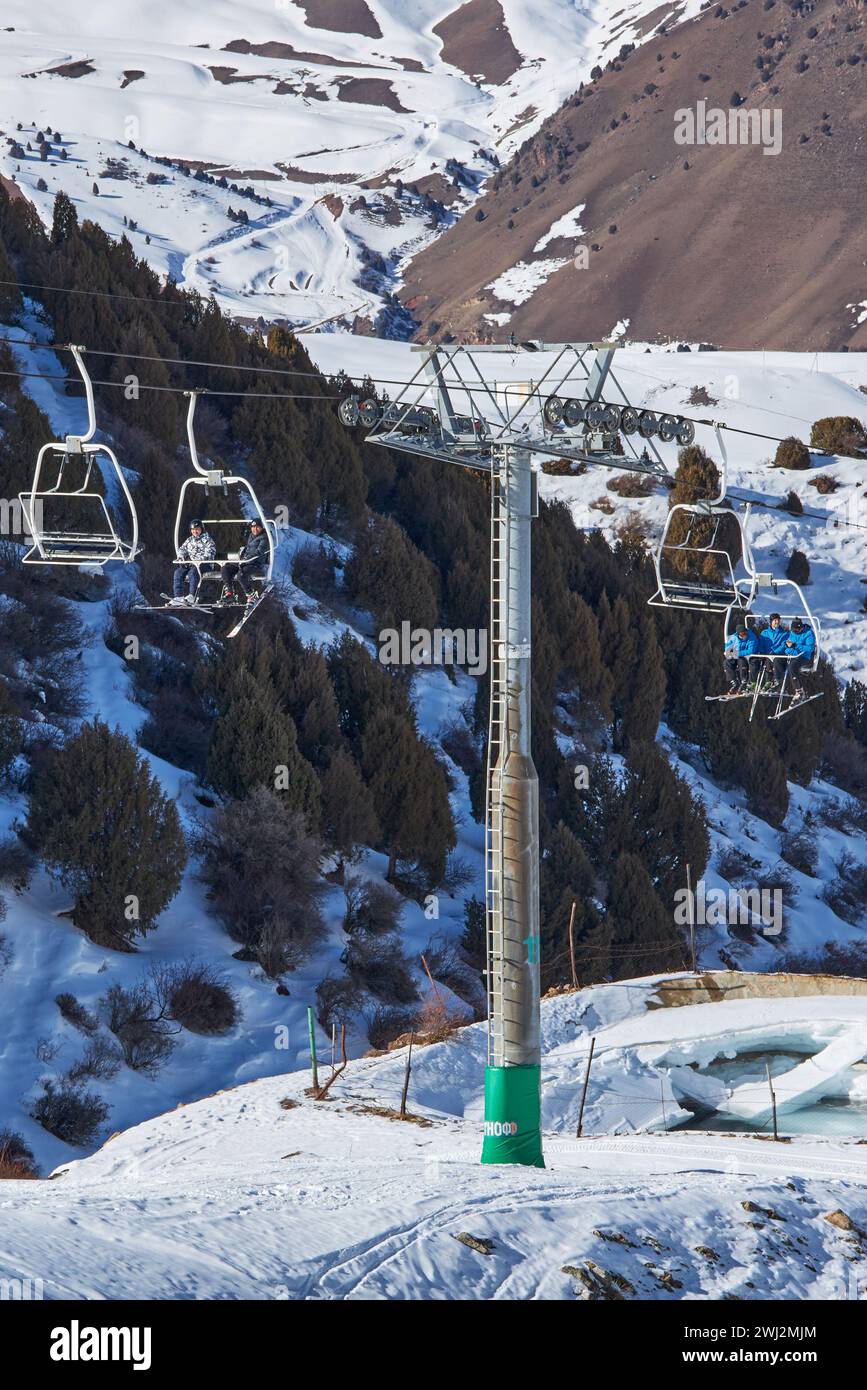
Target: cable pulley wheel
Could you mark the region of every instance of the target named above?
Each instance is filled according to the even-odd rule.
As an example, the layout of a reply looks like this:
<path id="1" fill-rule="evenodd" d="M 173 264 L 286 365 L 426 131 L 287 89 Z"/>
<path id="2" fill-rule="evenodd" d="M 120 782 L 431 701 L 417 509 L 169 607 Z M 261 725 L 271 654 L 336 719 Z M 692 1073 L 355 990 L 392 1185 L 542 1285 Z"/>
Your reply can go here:
<path id="1" fill-rule="evenodd" d="M 563 419 L 564 409 L 562 400 L 556 396 L 552 396 L 547 399 L 544 408 L 544 417 L 547 424 L 552 427 L 557 427 L 562 423 Z"/>
<path id="2" fill-rule="evenodd" d="M 360 416 L 358 401 L 355 397 L 349 397 L 342 400 L 338 408 L 338 416 L 341 422 L 344 426 L 351 427 L 358 424 Z"/>

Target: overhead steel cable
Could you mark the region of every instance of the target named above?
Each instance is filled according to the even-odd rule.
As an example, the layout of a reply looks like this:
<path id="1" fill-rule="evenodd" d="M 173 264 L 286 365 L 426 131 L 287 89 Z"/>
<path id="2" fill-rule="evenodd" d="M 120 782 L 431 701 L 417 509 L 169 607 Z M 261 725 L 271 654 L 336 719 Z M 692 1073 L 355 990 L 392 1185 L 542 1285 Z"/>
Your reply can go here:
<path id="1" fill-rule="evenodd" d="M 340 401 L 341 396 L 325 393 L 310 393 L 237 391 L 209 388 L 201 388 L 201 394 L 221 397 L 272 400 L 315 401 Z M 848 529 L 867 529 L 867 524 L 836 517 L 829 513 L 816 513 L 804 510 L 796 516 L 842 526 Z M 66 383 L 71 379 L 63 374 L 52 374 L 21 370 L 15 371 L 0 370 L 0 377 L 24 378 Z M 161 385 L 140 382 L 136 385 L 137 390 L 183 395 L 187 395 L 190 388 Z M 118 389 L 127 389 L 127 383 L 102 379 L 93 379 L 94 385 Z M 750 506 L 768 511 L 778 511 L 785 510 L 781 505 L 768 502 L 751 501 Z M 746 506 L 749 500 L 732 494 L 734 500 Z M 229 365 L 225 364 L 200 364 L 205 365 Z M 159 358 L 147 360 L 165 361 Z M 37 344 L 41 347 L 49 347 L 44 344 Z M 307 376 L 319 374 L 303 373 Z M 10 340 L 0 338 L 1 342 Z"/>
<path id="2" fill-rule="evenodd" d="M 87 349 L 90 354 L 131 361 L 145 361 L 169 365 L 192 366 L 214 370 L 224 370 L 316 379 L 327 377 L 325 372 L 230 363 L 127 353 L 98 349 Z M 693 423 L 775 443 L 782 443 L 784 437 L 767 434 L 704 417 L 689 416 L 678 412 L 680 418 Z M 375 381 L 367 374 L 341 372 L 332 374 L 354 382 L 371 380 L 374 386 L 395 386 L 404 389 L 420 384 L 416 382 L 378 376 Z M 68 287 L 31 286 L 49 291 L 99 295 L 142 302 L 179 302 L 175 301 L 149 300 L 142 297 L 121 295 L 108 291 L 79 290 Z M 6 338 L 2 340 L 11 344 L 54 351 L 66 348 L 66 344 L 40 343 L 35 340 Z M 452 389 L 472 397 L 478 395 L 489 397 L 491 393 L 488 386 L 475 387 L 461 382 L 453 384 Z M 797 419 L 806 424 L 811 422 L 804 417 L 794 417 L 759 405 L 744 403 L 742 408 L 780 415 L 782 418 Z M 637 368 L 630 368 L 634 373 L 663 384 L 663 380 Z M 527 395 L 543 400 L 543 392 L 534 388 Z M 0 280 L 0 285 L 21 285 L 26 282 Z M 838 455 L 846 458 L 858 456 Z"/>
<path id="3" fill-rule="evenodd" d="M 95 296 L 142 303 L 150 303 L 180 307 L 190 307 L 187 301 L 164 298 L 132 295 L 114 291 L 106 291 L 65 286 L 50 286 L 27 282 L 0 279 L 0 285 L 16 287 L 20 289 L 34 289 L 52 293 L 62 293 Z M 200 295 L 201 301 L 207 305 L 208 299 Z M 177 287 L 181 293 L 190 293 Z"/>
<path id="4" fill-rule="evenodd" d="M 315 371 L 152 355 L 148 355 L 87 348 L 88 355 L 133 362 L 140 361 L 159 364 L 317 380 L 328 379 L 328 374 L 322 371 Z M 681 414 L 680 418 L 695 424 L 780 444 L 784 438 L 703 417 L 689 416 Z M 353 374 L 343 371 L 333 374 L 333 378 L 341 377 L 351 382 L 371 380 L 374 386 L 396 386 L 406 390 L 419 382 L 380 377 L 375 381 L 367 375 Z M 0 338 L 0 343 L 50 351 L 68 350 L 69 345 L 61 343 L 43 343 L 32 339 Z M 472 396 L 479 395 L 490 398 L 491 391 L 489 386 L 476 387 L 456 382 L 451 389 Z M 212 389 L 210 394 L 230 396 L 235 395 L 279 399 L 278 393 L 229 392 Z M 296 399 L 341 399 L 336 396 L 312 395 L 293 397 Z M 544 398 L 541 391 L 534 389 L 528 393 L 528 397 Z M 840 454 L 835 456 L 863 461 L 860 456 Z M 762 406 L 746 405 L 746 409 L 765 410 Z M 117 385 L 110 381 L 96 384 Z M 0 284 L 17 283 L 0 280 Z M 79 293 L 100 293 L 83 290 Z"/>
<path id="5" fill-rule="evenodd" d="M 256 392 L 244 391 L 232 391 L 216 389 L 201 390 L 200 394 L 225 397 L 258 398 L 269 400 L 305 400 L 309 401 L 340 400 L 338 396 L 318 394 Z M 51 374 L 23 371 L 0 371 L 1 377 L 33 378 L 56 382 L 67 382 L 71 379 L 62 374 Z M 135 390 L 152 391 L 183 395 L 189 395 L 189 388 L 143 383 L 138 383 Z M 118 388 L 126 390 L 129 386 L 125 382 L 93 379 L 94 385 Z"/>

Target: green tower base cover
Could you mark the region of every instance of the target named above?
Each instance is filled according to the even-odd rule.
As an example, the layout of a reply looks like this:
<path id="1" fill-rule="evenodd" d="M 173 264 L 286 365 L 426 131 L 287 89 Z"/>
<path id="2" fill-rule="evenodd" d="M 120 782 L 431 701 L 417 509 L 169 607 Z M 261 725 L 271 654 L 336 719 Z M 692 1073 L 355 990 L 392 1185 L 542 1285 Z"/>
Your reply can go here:
<path id="1" fill-rule="evenodd" d="M 517 1164 L 544 1167 L 541 1143 L 540 1115 L 541 1111 L 541 1068 L 537 1066 L 519 1066 L 497 1067 L 487 1066 L 485 1077 L 485 1113 L 483 1145 L 481 1163 L 486 1164 Z"/>

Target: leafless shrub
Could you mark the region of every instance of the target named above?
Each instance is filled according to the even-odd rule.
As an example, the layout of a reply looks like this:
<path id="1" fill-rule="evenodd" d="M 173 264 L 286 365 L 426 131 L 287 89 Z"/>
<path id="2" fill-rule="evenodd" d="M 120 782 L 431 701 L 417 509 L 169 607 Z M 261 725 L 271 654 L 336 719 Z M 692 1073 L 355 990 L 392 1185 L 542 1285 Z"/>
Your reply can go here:
<path id="1" fill-rule="evenodd" d="M 590 509 L 599 511 L 606 515 L 610 515 L 614 513 L 616 509 L 614 504 L 609 497 L 603 494 L 594 501 L 589 504 Z"/>
<path id="2" fill-rule="evenodd" d="M 348 1024 L 361 1007 L 364 997 L 362 985 L 345 975 L 339 978 L 327 977 L 316 988 L 317 1006 L 317 1017 L 320 1025 L 329 1032 L 333 1025 Z"/>
<path id="3" fill-rule="evenodd" d="M 126 1065 L 131 1069 L 154 1077 L 173 1051 L 175 1042 L 169 1022 L 146 984 L 140 983 L 127 989 L 117 984 L 109 989 L 104 1001 L 106 1023 L 110 1031 L 118 1038 Z"/>
<path id="4" fill-rule="evenodd" d="M 818 862 L 818 851 L 815 834 L 803 829 L 783 835 L 781 843 L 781 855 L 794 869 L 815 878 Z"/>
<path id="5" fill-rule="evenodd" d="M 82 1005 L 73 994 L 67 992 L 56 995 L 55 1001 L 63 1018 L 70 1023 L 80 1031 L 91 1035 L 95 1033 L 98 1027 L 98 1019 Z"/>
<path id="6" fill-rule="evenodd" d="M 256 788 L 247 798 L 220 806 L 200 828 L 195 846 L 202 858 L 201 874 L 217 913 L 233 938 L 244 946 L 246 957 L 256 959 L 272 978 L 292 969 L 305 960 L 325 932 L 320 907 L 325 887 L 319 876 L 320 843 L 307 832 L 303 816 L 287 809 L 279 798 L 265 788 Z"/>
<path id="7" fill-rule="evenodd" d="M 225 976 L 208 964 L 188 961 L 178 965 L 156 967 L 151 974 L 152 990 L 163 1014 L 189 1031 L 203 1035 L 221 1035 L 230 1031 L 237 1023 L 239 1016 L 237 999 L 229 987 Z"/>
<path id="8" fill-rule="evenodd" d="M 769 869 L 757 875 L 757 885 L 762 893 L 779 894 L 779 900 L 787 907 L 792 907 L 796 905 L 798 900 L 798 890 L 790 873 L 785 869 L 778 867 Z"/>
<path id="9" fill-rule="evenodd" d="M 857 863 L 851 854 L 847 852 L 841 858 L 836 879 L 826 887 L 821 895 L 823 899 L 839 917 L 855 926 L 867 926 L 867 865 Z"/>
<path id="10" fill-rule="evenodd" d="M 818 812 L 818 817 L 825 826 L 846 834 L 850 833 L 855 830 L 864 828 L 865 812 L 864 806 L 854 799 L 832 798 L 823 802 Z"/>
<path id="11" fill-rule="evenodd" d="M 25 891 L 28 886 L 36 865 L 36 857 L 32 850 L 17 836 L 5 836 L 0 842 L 0 884 L 10 887 L 17 893 Z"/>
<path id="12" fill-rule="evenodd" d="M 375 881 L 366 881 L 360 875 L 348 873 L 346 877 L 344 892 L 346 907 L 343 920 L 343 929 L 349 935 L 360 933 L 370 936 L 381 936 L 398 930 L 403 909 L 403 903 L 399 895 L 388 886 Z"/>
<path id="13" fill-rule="evenodd" d="M 824 974 L 854 978 L 867 978 L 867 945 L 849 943 L 843 944 L 828 940 L 820 951 L 787 955 L 780 960 L 778 970 L 800 974 Z"/>
<path id="14" fill-rule="evenodd" d="M 442 996 L 432 989 L 425 999 L 415 1018 L 414 1031 L 421 1036 L 426 1043 L 447 1041 L 466 1020 L 459 1009 L 445 1000 Z"/>
<path id="15" fill-rule="evenodd" d="M 760 866 L 760 862 L 730 843 L 721 851 L 717 859 L 717 870 L 721 877 L 731 883 L 742 879 L 751 877 Z"/>
<path id="16" fill-rule="evenodd" d="M 470 731 L 463 719 L 455 719 L 441 734 L 440 743 L 443 750 L 468 777 L 481 769 L 481 756 Z"/>
<path id="17" fill-rule="evenodd" d="M 7 1128 L 2 1128 L 0 1132 L 0 1179 L 19 1180 L 32 1179 L 37 1176 L 35 1160 L 33 1153 L 26 1144 L 21 1135 Z"/>
<path id="18" fill-rule="evenodd" d="M 415 1024 L 415 1014 L 405 1009 L 376 1005 L 363 1012 L 369 1042 L 373 1048 L 384 1049 L 398 1037 L 414 1028 Z"/>
<path id="19" fill-rule="evenodd" d="M 691 387 L 688 403 L 694 405 L 710 406 L 719 403 L 716 399 L 711 397 L 706 387 L 700 385 Z"/>
<path id="20" fill-rule="evenodd" d="M 833 493 L 838 489 L 840 485 L 837 479 L 830 475 L 824 474 L 819 474 L 809 480 L 808 485 L 816 488 L 819 493 L 823 495 Z"/>
<path id="21" fill-rule="evenodd" d="M 406 1005 L 417 1001 L 418 995 L 409 962 L 396 935 L 371 938 L 358 935 L 350 938 L 344 956 L 347 973 L 357 983 L 388 1005 Z"/>
<path id="22" fill-rule="evenodd" d="M 81 1148 L 93 1141 L 109 1113 L 109 1107 L 96 1093 L 85 1091 L 67 1081 L 57 1083 L 47 1078 L 43 1083 L 43 1091 L 34 1104 L 32 1118 L 48 1132 L 67 1144 Z"/>
<path id="23" fill-rule="evenodd" d="M 122 1059 L 116 1047 L 106 1037 L 98 1036 L 89 1042 L 82 1057 L 70 1067 L 67 1073 L 67 1080 L 74 1084 L 90 1079 L 99 1080 L 109 1080 L 116 1075 L 122 1064 Z"/>
<path id="24" fill-rule="evenodd" d="M 633 472 L 623 472 L 612 477 L 607 484 L 607 488 L 621 497 L 628 498 L 644 498 L 652 495 L 655 490 L 655 481 L 650 475 Z"/>
<path id="25" fill-rule="evenodd" d="M 475 999 L 478 993 L 478 973 L 472 969 L 459 947 L 441 932 L 435 932 L 425 947 L 424 957 L 431 975 L 435 981 L 443 985 L 461 999 Z"/>
<path id="26" fill-rule="evenodd" d="M 849 734 L 830 732 L 825 735 L 822 745 L 821 766 L 822 774 L 844 791 L 863 801 L 867 798 L 867 749 Z"/>
<path id="27" fill-rule="evenodd" d="M 797 437 L 789 436 L 780 441 L 775 454 L 772 466 L 778 468 L 797 470 L 804 470 L 809 468 L 811 464 L 811 457 L 807 445 Z"/>

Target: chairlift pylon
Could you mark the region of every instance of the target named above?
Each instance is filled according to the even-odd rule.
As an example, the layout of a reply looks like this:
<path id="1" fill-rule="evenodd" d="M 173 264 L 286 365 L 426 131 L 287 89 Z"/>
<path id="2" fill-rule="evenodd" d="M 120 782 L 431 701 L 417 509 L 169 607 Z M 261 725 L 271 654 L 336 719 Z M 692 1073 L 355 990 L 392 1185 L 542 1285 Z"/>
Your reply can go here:
<path id="1" fill-rule="evenodd" d="M 102 566 L 111 561 L 131 563 L 139 552 L 137 514 L 126 479 L 115 454 L 108 445 L 92 441 L 96 430 L 95 406 L 92 383 L 83 359 L 84 347 L 71 345 L 69 349 L 78 368 L 85 390 L 88 414 L 88 429 L 83 435 L 68 435 L 63 442 L 53 440 L 39 448 L 31 490 L 19 494 L 22 518 L 33 543 L 23 558 L 23 563 L 79 566 L 83 564 Z M 109 477 L 114 485 L 128 525 L 119 529 L 103 494 L 89 487 L 93 469 L 102 454 L 110 466 Z M 77 464 L 84 473 L 77 486 L 72 486 L 68 477 Z M 55 481 L 46 480 L 53 460 L 57 468 Z"/>
<path id="2" fill-rule="evenodd" d="M 751 507 L 746 507 L 743 519 L 726 503 L 727 457 L 720 430 L 716 427 L 721 460 L 719 493 L 715 497 L 690 503 L 677 503 L 670 508 L 659 542 L 653 554 L 658 589 L 648 601 L 650 606 L 680 608 L 702 612 L 724 612 L 749 609 L 758 583 L 751 555 L 748 533 Z M 736 528 L 739 555 L 735 555 L 722 543 L 725 526 Z M 687 528 L 681 539 L 672 539 L 683 521 Z M 741 563 L 745 574 L 739 578 L 736 571 Z"/>

